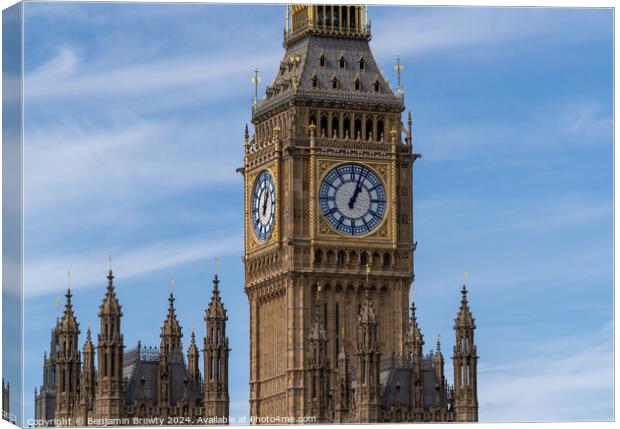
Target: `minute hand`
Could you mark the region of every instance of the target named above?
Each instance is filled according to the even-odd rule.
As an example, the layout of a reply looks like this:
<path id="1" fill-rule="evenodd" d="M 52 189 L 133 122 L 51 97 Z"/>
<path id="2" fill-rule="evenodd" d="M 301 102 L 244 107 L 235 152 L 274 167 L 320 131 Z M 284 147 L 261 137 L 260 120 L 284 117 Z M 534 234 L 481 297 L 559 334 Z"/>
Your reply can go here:
<path id="1" fill-rule="evenodd" d="M 350 200 L 348 205 L 350 209 L 353 209 L 354 208 L 354 204 L 358 195 L 362 188 L 361 183 L 362 176 L 361 173 L 357 183 L 356 188 L 353 195 Z"/>

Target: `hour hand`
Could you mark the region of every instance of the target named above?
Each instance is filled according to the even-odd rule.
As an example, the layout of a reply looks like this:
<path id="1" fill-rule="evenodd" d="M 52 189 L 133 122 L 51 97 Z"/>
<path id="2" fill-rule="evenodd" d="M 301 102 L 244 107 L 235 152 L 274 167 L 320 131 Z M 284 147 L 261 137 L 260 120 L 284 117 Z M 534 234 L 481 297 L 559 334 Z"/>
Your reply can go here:
<path id="1" fill-rule="evenodd" d="M 349 208 L 352 209 L 354 208 L 354 204 L 356 201 L 358 195 L 361 190 L 362 186 L 359 184 L 358 184 L 355 189 L 354 193 L 351 198 L 348 204 Z"/>
<path id="2" fill-rule="evenodd" d="M 266 192 L 265 195 L 263 202 L 262 208 L 263 216 L 266 214 L 267 203 L 268 195 Z"/>

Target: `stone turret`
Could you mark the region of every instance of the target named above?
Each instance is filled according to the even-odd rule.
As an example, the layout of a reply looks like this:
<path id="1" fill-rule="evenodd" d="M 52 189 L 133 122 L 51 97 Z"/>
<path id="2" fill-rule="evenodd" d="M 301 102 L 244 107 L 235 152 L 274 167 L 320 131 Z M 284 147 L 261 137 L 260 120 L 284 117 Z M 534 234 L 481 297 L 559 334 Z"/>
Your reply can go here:
<path id="1" fill-rule="evenodd" d="M 75 414 L 77 408 L 81 365 L 81 358 L 78 347 L 79 325 L 74 313 L 71 300 L 72 296 L 69 286 L 66 293 L 66 301 L 64 313 L 58 326 L 58 331 L 59 349 L 56 354 L 57 389 L 55 418 L 59 419 L 59 424 L 64 425 L 71 425 L 70 420 Z"/>
<path id="2" fill-rule="evenodd" d="M 82 372 L 80 382 L 80 413 L 84 419 L 84 421 L 87 421 L 88 417 L 92 412 L 94 406 L 96 383 L 95 358 L 95 349 L 92 340 L 90 326 L 87 330 L 86 339 L 82 351 L 83 362 L 82 367 Z"/>
<path id="3" fill-rule="evenodd" d="M 196 386 L 200 385 L 200 378 L 201 376 L 199 366 L 199 351 L 196 343 L 194 330 L 192 329 L 191 339 L 187 354 L 188 368 L 187 370 L 188 374 L 188 380 Z"/>
<path id="4" fill-rule="evenodd" d="M 229 409 L 228 368 L 228 355 L 230 350 L 228 346 L 228 339 L 226 335 L 226 329 L 227 313 L 222 302 L 219 292 L 219 280 L 216 273 L 213 282 L 213 291 L 211 300 L 205 313 L 206 330 L 207 334 L 204 340 L 204 348 L 203 352 L 205 373 L 204 386 L 204 411 L 206 419 L 213 419 L 213 423 L 228 423 Z"/>
<path id="5" fill-rule="evenodd" d="M 348 422 L 351 403 L 351 393 L 349 360 L 346 349 L 344 334 L 340 336 L 342 337 L 340 348 L 338 355 L 337 372 L 337 378 L 336 397 L 335 422 L 338 423 Z"/>
<path id="6" fill-rule="evenodd" d="M 410 407 L 416 419 L 421 419 L 423 411 L 423 380 L 421 371 L 423 346 L 424 345 L 423 336 L 418 325 L 416 314 L 416 308 L 415 304 L 412 300 L 410 317 L 405 342 L 405 358 L 411 365 L 411 383 L 410 385 L 411 391 L 410 395 L 411 401 Z"/>
<path id="7" fill-rule="evenodd" d="M 95 408 L 95 417 L 117 419 L 123 415 L 124 404 L 123 391 L 123 376 L 122 372 L 124 347 L 121 326 L 122 310 L 116 295 L 113 281 L 114 277 L 111 268 L 108 275 L 108 286 L 102 303 L 99 309 L 100 329 L 97 348 L 98 359 L 97 382 Z"/>
<path id="8" fill-rule="evenodd" d="M 469 308 L 467 297 L 467 288 L 464 284 L 461 293 L 462 293 L 461 305 L 455 321 L 454 329 L 455 331 L 455 343 L 453 355 L 454 379 L 454 397 L 455 417 L 456 421 L 463 422 L 473 422 L 478 421 L 477 378 L 477 361 L 476 348 L 474 340 L 475 321 Z"/>
<path id="9" fill-rule="evenodd" d="M 371 423 L 379 421 L 380 411 L 380 383 L 379 379 L 380 361 L 380 355 L 377 337 L 377 325 L 376 316 L 370 296 L 370 287 L 367 281 L 364 293 L 364 297 L 358 317 L 357 326 L 357 348 L 356 371 L 356 401 L 357 421 Z"/>
<path id="10" fill-rule="evenodd" d="M 327 338 L 321 310 L 321 285 L 317 283 L 317 288 L 315 300 L 315 307 L 314 322 L 312 326 L 309 339 L 310 341 L 310 352 L 308 360 L 308 365 L 310 376 L 310 393 L 309 397 L 311 401 L 310 410 L 313 417 L 317 418 L 317 422 L 322 422 L 326 421 L 329 402 L 329 374 L 330 370 L 327 355 Z"/>
<path id="11" fill-rule="evenodd" d="M 446 385 L 444 373 L 444 358 L 441 349 L 441 345 L 439 337 L 436 346 L 436 350 L 434 356 L 435 384 L 435 389 L 434 408 L 443 410 L 445 408 L 446 400 L 445 396 L 446 390 Z"/>
<path id="12" fill-rule="evenodd" d="M 172 290 L 171 291 L 168 299 L 169 303 L 167 316 L 161 329 L 160 337 L 161 339 L 158 372 L 158 404 L 160 411 L 160 415 L 167 416 L 172 402 L 171 379 L 171 364 L 182 358 L 182 347 L 181 343 L 182 333 L 182 329 L 176 315 L 174 303 L 175 299 Z M 171 280 L 171 288 L 173 284 L 173 280 Z"/>

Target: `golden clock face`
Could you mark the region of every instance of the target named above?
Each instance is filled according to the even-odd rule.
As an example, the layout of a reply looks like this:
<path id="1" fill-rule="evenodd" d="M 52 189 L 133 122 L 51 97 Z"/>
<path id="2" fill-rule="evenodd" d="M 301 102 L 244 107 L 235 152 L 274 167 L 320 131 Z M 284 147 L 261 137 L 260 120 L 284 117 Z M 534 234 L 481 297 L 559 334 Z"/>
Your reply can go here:
<path id="1" fill-rule="evenodd" d="M 386 194 L 384 186 L 380 178 L 369 167 L 355 163 L 345 163 L 335 167 L 326 174 L 320 186 L 319 195 L 320 208 L 323 216 L 330 226 L 341 233 L 351 236 L 355 236 L 367 234 L 377 228 L 383 219 L 386 212 Z"/>

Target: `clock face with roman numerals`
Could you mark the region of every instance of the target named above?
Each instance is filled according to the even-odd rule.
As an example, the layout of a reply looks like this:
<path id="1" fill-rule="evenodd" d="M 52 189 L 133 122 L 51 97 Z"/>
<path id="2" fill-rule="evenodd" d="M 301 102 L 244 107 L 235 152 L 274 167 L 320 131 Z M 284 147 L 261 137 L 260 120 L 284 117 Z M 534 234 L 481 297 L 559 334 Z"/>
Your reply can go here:
<path id="1" fill-rule="evenodd" d="M 372 231 L 382 222 L 386 209 L 386 193 L 382 182 L 374 172 L 365 166 L 352 163 L 345 163 L 337 166 L 327 173 L 321 184 L 319 194 L 320 208 L 325 219 L 335 230 L 347 235 L 354 236 L 366 234 Z"/>
<path id="2" fill-rule="evenodd" d="M 254 230 L 258 239 L 263 242 L 267 241 L 273 230 L 275 219 L 276 198 L 275 189 L 273 178 L 270 172 L 264 171 L 258 177 L 254 185 L 252 201 L 252 221 Z"/>

